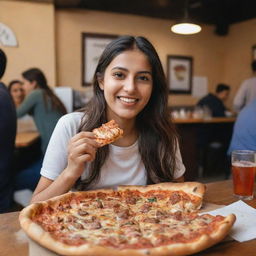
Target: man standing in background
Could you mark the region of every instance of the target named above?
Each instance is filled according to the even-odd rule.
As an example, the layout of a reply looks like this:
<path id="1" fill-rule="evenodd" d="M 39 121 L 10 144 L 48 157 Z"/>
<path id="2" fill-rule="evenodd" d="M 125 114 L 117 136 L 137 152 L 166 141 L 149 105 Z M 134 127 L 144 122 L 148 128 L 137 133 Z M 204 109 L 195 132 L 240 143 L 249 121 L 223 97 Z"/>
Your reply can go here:
<path id="1" fill-rule="evenodd" d="M 251 67 L 253 72 L 253 77 L 250 78 L 244 81 L 241 85 L 234 99 L 233 106 L 234 110 L 237 112 L 238 112 L 249 103 L 256 99 L 256 60 L 255 60 L 251 63 Z"/>
<path id="2" fill-rule="evenodd" d="M 12 99 L 5 85 L 1 81 L 1 79 L 4 74 L 6 66 L 7 60 L 5 53 L 0 49 L 0 213 L 8 211 L 11 205 L 12 199 L 12 188 L 11 184 L 12 170 L 12 163 L 15 144 L 16 130 L 16 110 Z"/>

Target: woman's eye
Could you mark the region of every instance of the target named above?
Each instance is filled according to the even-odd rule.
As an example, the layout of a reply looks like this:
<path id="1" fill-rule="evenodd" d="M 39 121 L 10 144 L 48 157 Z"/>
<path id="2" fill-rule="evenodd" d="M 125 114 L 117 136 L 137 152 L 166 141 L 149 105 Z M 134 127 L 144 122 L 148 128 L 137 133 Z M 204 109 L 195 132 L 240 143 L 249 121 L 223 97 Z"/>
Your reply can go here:
<path id="1" fill-rule="evenodd" d="M 144 81 L 149 81 L 151 79 L 149 77 L 145 76 L 139 76 L 138 79 Z"/>
<path id="2" fill-rule="evenodd" d="M 122 78 L 125 76 L 120 72 L 116 72 L 112 75 L 115 77 L 118 78 Z"/>

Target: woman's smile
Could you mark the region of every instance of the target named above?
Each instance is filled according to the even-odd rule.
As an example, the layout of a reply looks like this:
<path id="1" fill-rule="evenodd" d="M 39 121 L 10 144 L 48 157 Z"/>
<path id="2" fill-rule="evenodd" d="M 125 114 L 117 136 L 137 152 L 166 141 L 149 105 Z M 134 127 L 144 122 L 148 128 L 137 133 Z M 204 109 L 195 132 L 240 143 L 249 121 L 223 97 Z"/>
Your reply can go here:
<path id="1" fill-rule="evenodd" d="M 117 97 L 121 102 L 126 104 L 127 105 L 133 105 L 139 101 L 139 99 L 135 98 L 121 96 L 117 96 Z"/>

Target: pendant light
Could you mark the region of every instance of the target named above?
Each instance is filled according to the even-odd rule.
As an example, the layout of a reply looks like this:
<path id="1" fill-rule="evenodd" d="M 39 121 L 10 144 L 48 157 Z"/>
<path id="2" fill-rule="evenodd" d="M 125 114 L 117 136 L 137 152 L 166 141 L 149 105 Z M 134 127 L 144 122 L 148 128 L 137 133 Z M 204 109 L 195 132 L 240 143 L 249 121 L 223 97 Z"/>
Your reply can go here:
<path id="1" fill-rule="evenodd" d="M 190 0 L 185 0 L 185 5 L 184 12 L 185 10 L 184 17 L 181 22 L 180 22 L 176 24 L 171 27 L 171 31 L 177 34 L 189 35 L 199 33 L 201 30 L 201 26 L 191 22 L 188 15 L 188 1 Z"/>

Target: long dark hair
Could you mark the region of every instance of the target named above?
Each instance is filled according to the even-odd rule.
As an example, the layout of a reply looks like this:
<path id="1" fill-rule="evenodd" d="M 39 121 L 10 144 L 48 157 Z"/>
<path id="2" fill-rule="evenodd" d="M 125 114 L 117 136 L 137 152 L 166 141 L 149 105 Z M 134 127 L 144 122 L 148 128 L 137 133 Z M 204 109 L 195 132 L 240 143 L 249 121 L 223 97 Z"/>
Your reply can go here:
<path id="1" fill-rule="evenodd" d="M 52 109 L 53 109 L 63 114 L 67 114 L 65 113 L 67 112 L 65 107 L 61 101 L 54 93 L 48 85 L 47 80 L 44 74 L 40 69 L 36 68 L 32 68 L 27 70 L 22 73 L 23 78 L 31 82 L 36 81 L 38 87 L 43 90 L 44 94 L 43 93 L 45 107 L 48 108 L 48 103 L 50 100 Z"/>
<path id="2" fill-rule="evenodd" d="M 106 110 L 106 103 L 103 92 L 100 88 L 98 81 L 98 77 L 103 77 L 106 69 L 112 60 L 118 55 L 127 50 L 138 49 L 146 55 L 152 67 L 153 85 L 152 95 L 147 105 L 136 117 L 136 127 L 139 133 L 139 137 L 138 141 L 139 149 L 147 174 L 148 183 L 155 183 L 173 180 L 173 173 L 176 167 L 177 134 L 171 120 L 170 113 L 168 109 L 168 89 L 165 77 L 161 63 L 157 53 L 153 46 L 146 38 L 142 37 L 123 36 L 109 43 L 101 56 L 94 75 L 93 84 L 94 95 L 90 102 L 84 107 L 84 116 L 81 125 L 80 130 L 85 130 L 89 131 L 107 121 Z M 99 179 L 100 169 L 106 160 L 109 150 L 107 146 L 101 148 L 97 151 L 95 159 L 90 165 L 88 177 L 84 180 L 79 180 L 75 186 L 79 189 L 85 189 L 91 184 Z"/>

